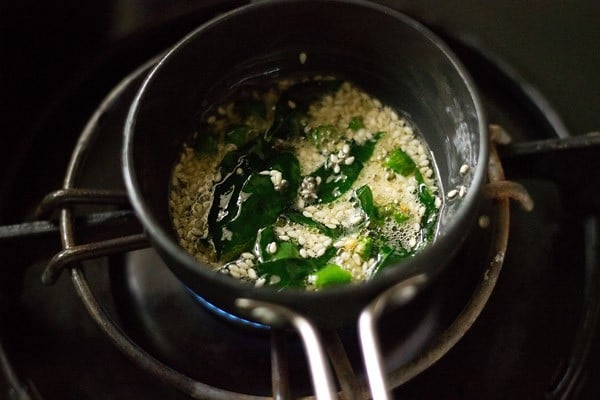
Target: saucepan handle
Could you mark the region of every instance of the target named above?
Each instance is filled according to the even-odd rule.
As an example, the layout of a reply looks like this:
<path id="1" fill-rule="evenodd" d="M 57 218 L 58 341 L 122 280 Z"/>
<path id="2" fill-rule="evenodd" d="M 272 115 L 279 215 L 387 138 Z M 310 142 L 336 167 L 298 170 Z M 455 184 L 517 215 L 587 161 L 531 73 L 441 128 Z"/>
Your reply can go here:
<path id="1" fill-rule="evenodd" d="M 236 305 L 247 313 L 251 318 L 277 329 L 290 324 L 296 329 L 304 345 L 316 398 L 320 400 L 331 400 L 337 398 L 331 372 L 317 327 L 310 320 L 294 311 L 273 303 L 246 298 L 236 300 Z M 427 279 L 424 273 L 407 279 L 397 284 L 376 297 L 361 313 L 359 319 L 359 332 L 363 357 L 367 373 L 371 393 L 373 400 L 385 400 L 390 399 L 388 388 L 377 336 L 377 321 L 384 310 L 391 306 L 400 306 L 412 300 L 419 291 L 420 287 L 426 283 Z"/>
<path id="2" fill-rule="evenodd" d="M 363 358 L 372 399 L 377 400 L 387 400 L 391 399 L 388 382 L 377 334 L 377 321 L 386 308 L 401 306 L 412 300 L 419 291 L 419 288 L 427 282 L 427 277 L 424 273 L 407 279 L 400 282 L 388 289 L 373 300 L 368 306 L 364 308 L 359 317 L 358 324 L 359 337 L 361 345 Z"/>
<path id="3" fill-rule="evenodd" d="M 250 316 L 254 319 L 259 321 L 276 329 L 285 325 L 290 324 L 296 329 L 303 343 L 305 350 L 309 366 L 316 399 L 321 400 L 333 400 L 337 398 L 331 371 L 326 356 L 318 330 L 312 322 L 305 317 L 285 307 L 272 303 L 246 298 L 241 298 L 236 300 L 236 305 L 240 308 L 249 312 Z"/>

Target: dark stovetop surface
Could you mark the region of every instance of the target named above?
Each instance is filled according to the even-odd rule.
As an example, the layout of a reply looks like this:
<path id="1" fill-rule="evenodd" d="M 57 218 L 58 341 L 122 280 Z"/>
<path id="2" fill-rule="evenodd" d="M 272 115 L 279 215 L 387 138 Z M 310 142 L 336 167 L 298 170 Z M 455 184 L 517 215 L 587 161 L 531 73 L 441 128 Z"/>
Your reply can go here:
<path id="1" fill-rule="evenodd" d="M 527 214 L 513 207 L 511 239 L 504 270 L 490 302 L 474 327 L 458 345 L 436 365 L 397 391 L 398 398 L 539 398 L 549 393 L 565 371 L 579 330 L 587 281 L 585 241 L 598 226 L 597 214 L 568 207 L 572 199 L 561 185 L 549 180 L 534 167 L 526 168 L 507 159 L 509 172 L 529 189 L 537 204 L 533 213 Z M 30 380 L 45 398 L 181 398 L 179 394 L 135 367 L 110 344 L 86 314 L 65 275 L 54 287 L 46 288 L 39 285 L 39 275 L 45 261 L 33 256 L 40 252 L 14 247 L 3 264 L 4 279 L 0 280 L 0 338 L 22 381 Z M 93 53 L 95 59 L 73 79 L 62 75 L 58 65 L 76 71 L 79 61 L 59 61 L 46 49 L 51 76 L 31 77 L 34 82 L 56 79 L 65 85 L 59 91 L 51 82 L 38 88 L 23 84 L 35 110 L 44 102 L 49 107 L 42 113 L 19 109 L 24 134 L 1 140 L 11 166 L 2 169 L 3 189 L 0 193 L 0 214 L 2 223 L 18 222 L 26 218 L 32 206 L 48 191 L 59 187 L 72 148 L 81 128 L 101 99 L 120 79 L 215 11 L 208 6 L 187 6 L 182 15 L 163 24 L 148 18 L 139 34 L 114 42 L 113 48 L 105 49 L 108 6 L 93 3 L 99 17 L 82 32 L 97 30 L 95 42 L 73 44 L 75 51 Z M 564 134 L 561 125 L 548 120 L 548 110 L 524 95 L 522 86 L 516 85 L 477 52 L 453 39 L 449 39 L 473 75 L 482 92 L 490 122 L 502 123 L 518 141 L 544 139 Z M 106 274 L 106 268 L 92 266 L 87 272 L 111 312 L 160 357 L 161 348 L 143 337 L 144 323 L 130 319 L 121 301 L 115 302 L 110 288 L 122 289 L 123 277 L 120 273 Z M 396 2 L 404 9 L 446 32 L 478 32 L 479 22 L 467 27 L 458 25 L 483 7 L 475 1 L 461 13 L 449 11 L 446 5 L 438 4 L 430 14 L 422 11 L 430 2 L 423 4 Z M 599 345 L 589 351 L 591 357 L 566 398 L 592 399 L 600 390 L 599 380 L 591 374 L 600 363 Z M 446 279 L 458 294 L 446 308 L 448 314 L 436 321 L 442 325 L 457 312 L 474 280 L 455 275 Z M 600 122 L 589 115 L 589 107 L 578 111 L 564 106 L 561 111 L 568 111 L 569 127 L 580 133 L 600 126 Z M 539 61 L 529 64 L 521 58 L 527 46 L 516 43 L 516 50 L 499 49 L 508 58 L 517 57 L 519 70 L 535 68 Z M 495 20 L 480 39 L 494 45 L 501 43 L 503 22 Z M 225 346 L 236 340 L 237 332 L 206 315 L 205 326 L 216 326 L 226 338 Z M 531 30 L 518 25 L 505 35 L 512 38 L 536 36 Z M 597 96 L 599 86 L 582 87 L 580 99 Z M 581 77 L 569 77 L 562 86 L 568 92 L 579 85 Z M 582 17 L 570 8 L 563 17 L 571 24 Z M 543 16 L 551 16 L 561 8 L 551 1 Z M 265 346 L 264 338 L 258 337 L 252 339 L 259 354 Z M 504 16 L 512 9 L 508 6 L 489 6 Z M 207 328 L 199 333 L 204 340 L 215 340 Z M 214 381 L 224 386 L 242 377 Z M 4 380 L 0 379 L 0 398 L 6 393 Z M 584 40 L 588 27 L 576 27 Z M 112 260 L 113 273 L 120 260 Z M 546 70 L 537 83 L 546 81 Z M 18 96 L 12 107 L 24 100 Z M 580 69 L 585 76 L 587 65 Z M 582 7 L 595 8 L 583 3 Z"/>

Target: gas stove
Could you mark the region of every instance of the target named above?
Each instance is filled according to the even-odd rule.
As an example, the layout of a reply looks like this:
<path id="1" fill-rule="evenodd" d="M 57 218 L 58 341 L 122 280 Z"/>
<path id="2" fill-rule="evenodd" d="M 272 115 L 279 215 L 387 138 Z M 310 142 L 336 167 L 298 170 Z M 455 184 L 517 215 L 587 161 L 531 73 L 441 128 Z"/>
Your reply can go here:
<path id="1" fill-rule="evenodd" d="M 0 247 L 3 251 L 3 276 L 0 282 L 0 395 L 18 399 L 109 398 L 236 398 L 239 393 L 259 398 L 273 396 L 273 376 L 283 379 L 293 398 L 313 395 L 303 344 L 292 332 L 275 333 L 227 319 L 198 302 L 174 277 L 152 249 L 119 252 L 83 262 L 80 267 L 64 271 L 53 286 L 42 286 L 41 279 L 51 256 L 61 250 L 59 213 L 46 212 L 43 221 L 34 222 L 36 208 L 45 194 L 61 188 L 67 174 L 76 188 L 95 189 L 90 195 L 118 194 L 124 190 L 119 165 L 122 127 L 129 103 L 158 54 L 192 28 L 238 2 L 212 2 L 197 7 L 183 6 L 162 19 L 146 18 L 137 33 L 110 42 L 113 47 L 94 52 L 94 60 L 55 97 L 45 113 L 18 138 L 6 139 L 2 190 L 0 194 Z M 572 135 L 550 103 L 513 68 L 486 47 L 435 22 L 444 9 L 428 14 L 413 4 L 391 4 L 430 24 L 449 44 L 469 70 L 481 92 L 488 120 L 510 134 L 513 144 L 498 147 L 507 178 L 524 186 L 536 204 L 530 213 L 511 205 L 509 241 L 501 269 L 490 270 L 489 260 L 497 240 L 496 202 L 488 200 L 482 206 L 478 223 L 444 275 L 406 307 L 383 314 L 378 327 L 386 368 L 391 374 L 395 398 L 515 399 L 593 399 L 600 389 L 592 371 L 600 365 L 600 347 L 597 343 L 600 294 L 598 243 L 600 196 L 598 182 L 600 138 L 599 134 Z M 141 227 L 124 205 L 112 198 L 109 205 L 74 207 L 78 244 L 141 232 Z M 367 395 L 361 385 L 364 373 L 355 325 L 322 334 L 336 371 L 355 374 L 357 399 Z M 490 299 L 477 297 L 492 277 Z M 456 323 L 467 315 L 474 319 L 457 331 Z M 52 206 L 52 196 L 43 204 Z M 480 315 L 472 309 L 484 308 Z"/>

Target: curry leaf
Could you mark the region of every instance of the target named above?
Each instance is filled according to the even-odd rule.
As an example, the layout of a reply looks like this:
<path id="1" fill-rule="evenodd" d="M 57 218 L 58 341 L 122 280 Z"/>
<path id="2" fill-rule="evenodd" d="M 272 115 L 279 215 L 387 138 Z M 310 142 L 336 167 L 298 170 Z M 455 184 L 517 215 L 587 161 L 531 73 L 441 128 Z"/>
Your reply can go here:
<path id="1" fill-rule="evenodd" d="M 435 230 L 436 216 L 435 198 L 427 186 L 421 173 L 417 170 L 415 177 L 418 183 L 417 194 L 420 201 L 425 207 L 425 212 L 421 220 L 421 224 L 423 228 L 423 232 L 424 236 L 427 240 L 431 240 Z"/>
<path id="2" fill-rule="evenodd" d="M 227 143 L 231 143 L 235 144 L 238 148 L 240 148 L 247 144 L 251 139 L 253 135 L 252 129 L 247 125 L 232 125 L 225 134 L 225 140 Z"/>
<path id="3" fill-rule="evenodd" d="M 352 117 L 349 123 L 348 128 L 355 132 L 365 127 L 362 117 L 358 116 L 353 116 L 355 117 Z"/>
<path id="4" fill-rule="evenodd" d="M 364 185 L 356 190 L 356 195 L 361 207 L 365 213 L 371 220 L 375 220 L 377 216 L 377 211 L 374 204 L 372 192 L 368 185 Z"/>
<path id="5" fill-rule="evenodd" d="M 372 253 L 373 242 L 372 238 L 371 238 L 367 236 L 363 236 L 365 237 L 360 237 L 356 246 L 355 251 L 357 253 L 361 256 L 362 259 L 369 259 Z"/>
<path id="6" fill-rule="evenodd" d="M 337 229 L 332 229 L 321 223 L 303 215 L 297 212 L 289 212 L 284 215 L 292 222 L 298 223 L 298 224 L 317 229 L 320 232 L 332 238 L 338 237 L 342 233 Z"/>
<path id="7" fill-rule="evenodd" d="M 310 275 L 320 270 L 326 266 L 331 258 L 335 255 L 336 249 L 331 246 L 322 257 L 314 258 L 299 258 L 291 257 L 279 259 L 275 259 L 262 263 L 257 264 L 255 267 L 259 276 L 264 277 L 270 283 L 273 276 L 277 276 L 279 279 L 270 284 L 273 286 L 281 288 L 292 287 L 301 288 L 306 286 L 306 278 Z"/>
<path id="8" fill-rule="evenodd" d="M 216 154 L 218 147 L 217 140 L 214 136 L 209 133 L 199 133 L 194 143 L 194 148 L 198 154 Z"/>
<path id="9" fill-rule="evenodd" d="M 389 245 L 384 243 L 379 249 L 376 263 L 371 273 L 371 277 L 381 273 L 382 270 L 391 265 L 397 264 L 399 262 L 403 259 L 411 255 L 412 253 L 405 249 L 401 247 L 393 247 Z"/>
<path id="10" fill-rule="evenodd" d="M 376 135 L 374 140 L 367 141 L 362 145 L 352 144 L 350 151 L 350 156 L 354 157 L 354 161 L 350 164 L 340 163 L 339 165 L 340 169 L 339 173 L 335 173 L 334 170 L 323 165 L 310 175 L 321 178 L 321 183 L 317 190 L 317 195 L 322 203 L 328 203 L 338 198 L 350 189 L 362 170 L 365 162 L 370 158 L 373 152 L 376 142 L 380 135 Z"/>
<path id="11" fill-rule="evenodd" d="M 262 263 L 264 262 L 290 258 L 300 258 L 300 254 L 296 246 L 290 242 L 278 240 L 275 234 L 273 226 L 269 226 L 259 230 L 256 240 L 255 251 L 258 255 L 258 260 Z M 276 249 L 275 253 L 271 254 L 266 248 L 272 243 L 275 243 Z"/>
<path id="12" fill-rule="evenodd" d="M 263 164 L 250 162 L 247 157 L 242 156 L 232 171 L 220 182 L 215 185 L 214 197 L 209 216 L 209 229 L 218 259 L 222 261 L 229 261 L 250 248 L 254 242 L 259 229 L 274 223 L 279 215 L 295 196 L 299 184 L 300 172 L 298 160 L 290 153 L 281 153 Z M 281 171 L 283 177 L 288 181 L 288 185 L 276 191 L 269 175 L 263 175 L 259 173 L 262 168 Z"/>
<path id="13" fill-rule="evenodd" d="M 280 279 L 271 285 L 282 288 L 292 287 L 299 288 L 304 287 L 307 276 L 314 272 L 317 269 L 313 260 L 301 258 L 290 258 L 288 259 L 282 259 L 271 261 L 256 265 L 256 269 L 259 276 L 265 277 L 269 281 L 273 276 L 277 276 Z"/>
<path id="14" fill-rule="evenodd" d="M 331 125 L 321 125 L 313 129 L 309 132 L 308 136 L 311 141 L 316 147 L 320 147 L 324 142 L 332 139 L 338 136 L 338 133 L 335 127 Z"/>
<path id="15" fill-rule="evenodd" d="M 271 127 L 265 134 L 265 138 L 268 142 L 273 138 L 286 138 L 298 136 L 303 134 L 303 128 L 301 121 L 306 115 L 310 105 L 321 98 L 326 94 L 336 92 L 340 87 L 343 81 L 337 80 L 316 80 L 314 81 L 302 82 L 292 86 L 283 93 L 276 105 L 275 110 L 274 121 Z"/>

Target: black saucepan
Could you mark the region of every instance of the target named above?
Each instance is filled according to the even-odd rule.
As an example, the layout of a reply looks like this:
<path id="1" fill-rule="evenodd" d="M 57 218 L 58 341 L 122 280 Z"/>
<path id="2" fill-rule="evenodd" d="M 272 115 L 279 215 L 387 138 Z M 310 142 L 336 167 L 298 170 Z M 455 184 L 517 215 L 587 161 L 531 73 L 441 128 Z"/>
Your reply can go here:
<path id="1" fill-rule="evenodd" d="M 256 3 L 222 15 L 197 29 L 173 47 L 150 72 L 131 106 L 124 132 L 123 168 L 127 189 L 134 207 L 153 245 L 179 279 L 187 286 L 210 302 L 230 312 L 237 313 L 236 298 L 249 298 L 277 303 L 302 313 L 323 327 L 336 327 L 356 318 L 360 310 L 379 293 L 402 280 L 419 273 L 434 276 L 448 263 L 473 224 L 481 187 L 486 176 L 488 145 L 485 118 L 473 83 L 457 59 L 440 40 L 420 24 L 401 14 L 378 5 L 355 1 L 278 1 Z M 179 246 L 170 219 L 168 201 L 170 174 L 183 143 L 196 128 L 201 110 L 246 79 L 266 74 L 312 73 L 327 73 L 349 78 L 372 94 L 404 113 L 421 131 L 433 152 L 441 182 L 441 193 L 446 193 L 460 185 L 467 188 L 465 197 L 444 198 L 436 240 L 420 253 L 396 266 L 387 268 L 374 279 L 363 284 L 340 287 L 314 292 L 291 290 L 278 291 L 268 287 L 257 288 L 212 271 L 195 260 Z M 466 176 L 458 172 L 463 163 L 472 167 Z M 299 62 L 299 52 L 308 54 L 305 64 Z"/>

